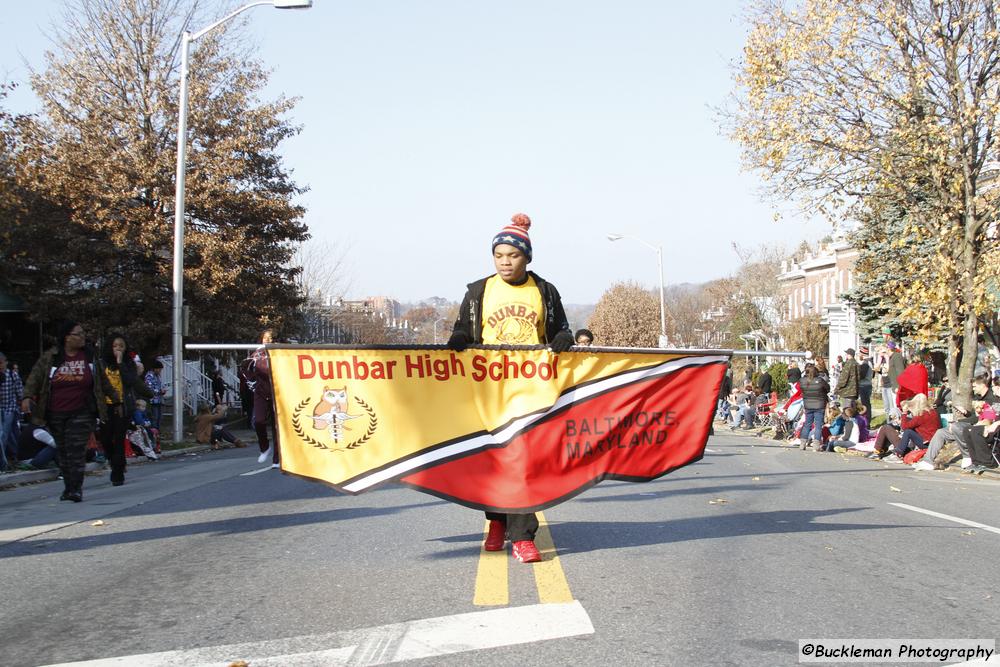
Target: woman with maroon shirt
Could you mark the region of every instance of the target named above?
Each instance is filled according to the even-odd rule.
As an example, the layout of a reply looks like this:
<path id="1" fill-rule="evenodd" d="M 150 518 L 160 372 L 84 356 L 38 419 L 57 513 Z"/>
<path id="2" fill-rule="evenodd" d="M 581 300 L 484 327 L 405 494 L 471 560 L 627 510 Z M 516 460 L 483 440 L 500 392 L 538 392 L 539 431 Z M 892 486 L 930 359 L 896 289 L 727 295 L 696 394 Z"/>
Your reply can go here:
<path id="1" fill-rule="evenodd" d="M 60 499 L 76 502 L 82 501 L 82 488 L 85 466 L 85 449 L 99 417 L 102 421 L 107 418 L 106 396 L 114 396 L 114 391 L 95 365 L 93 352 L 86 344 L 84 328 L 77 322 L 71 321 L 60 326 L 57 336 L 57 346 L 45 352 L 34 366 L 25 385 L 22 411 L 31 413 L 33 424 L 47 427 L 56 442 L 60 469 L 64 482 L 64 491 Z"/>
<path id="2" fill-rule="evenodd" d="M 901 432 L 897 433 L 891 425 L 882 426 L 877 434 L 873 453 L 870 458 L 881 458 L 886 454 L 888 442 L 894 446 L 893 457 L 886 459 L 893 461 L 901 460 L 909 449 L 925 448 L 940 426 L 940 417 L 928 400 L 925 394 L 919 393 L 900 405 L 904 412 L 901 418 Z"/>

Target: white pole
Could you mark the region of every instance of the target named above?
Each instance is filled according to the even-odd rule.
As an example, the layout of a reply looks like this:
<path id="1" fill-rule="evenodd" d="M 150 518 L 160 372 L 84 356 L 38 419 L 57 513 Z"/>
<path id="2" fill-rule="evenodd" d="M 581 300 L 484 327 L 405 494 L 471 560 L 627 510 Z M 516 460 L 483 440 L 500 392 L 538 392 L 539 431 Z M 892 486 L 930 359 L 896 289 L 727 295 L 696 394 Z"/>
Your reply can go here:
<path id="1" fill-rule="evenodd" d="M 172 370 L 173 396 L 173 443 L 183 442 L 184 381 L 183 344 L 183 301 L 184 233 L 187 113 L 188 105 L 188 59 L 191 36 L 190 32 L 186 31 L 182 34 L 180 83 L 177 142 L 177 162 L 175 178 L 175 199 L 173 265 L 172 348 L 173 366 Z"/>
<path id="2" fill-rule="evenodd" d="M 174 224 L 172 332 L 173 380 L 174 413 L 173 418 L 173 443 L 183 442 L 183 416 L 185 387 L 183 369 L 183 272 L 184 262 L 183 253 L 184 235 L 187 114 L 188 110 L 188 63 L 190 44 L 244 11 L 254 7 L 268 5 L 284 9 L 304 9 L 312 6 L 311 0 L 292 1 L 268 0 L 257 0 L 235 10 L 196 33 L 186 31 L 182 34 L 177 144 L 177 162 L 175 178 L 175 207 Z"/>
<path id="3" fill-rule="evenodd" d="M 661 329 L 661 334 L 660 347 L 664 348 L 668 347 L 668 340 L 666 331 L 665 310 L 664 284 L 663 275 L 662 246 L 656 246 L 658 264 L 659 276 L 660 309 Z"/>

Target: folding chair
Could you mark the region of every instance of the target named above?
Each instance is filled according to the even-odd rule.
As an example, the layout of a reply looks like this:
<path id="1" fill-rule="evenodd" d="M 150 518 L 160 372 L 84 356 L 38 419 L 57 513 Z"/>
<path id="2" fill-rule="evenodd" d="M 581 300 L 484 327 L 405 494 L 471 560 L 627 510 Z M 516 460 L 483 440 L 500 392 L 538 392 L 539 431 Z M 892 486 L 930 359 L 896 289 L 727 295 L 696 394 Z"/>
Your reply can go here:
<path id="1" fill-rule="evenodd" d="M 756 413 L 757 424 L 765 426 L 771 424 L 771 417 L 777 407 L 778 401 L 777 392 L 773 392 L 768 396 L 760 396 L 757 398 Z"/>

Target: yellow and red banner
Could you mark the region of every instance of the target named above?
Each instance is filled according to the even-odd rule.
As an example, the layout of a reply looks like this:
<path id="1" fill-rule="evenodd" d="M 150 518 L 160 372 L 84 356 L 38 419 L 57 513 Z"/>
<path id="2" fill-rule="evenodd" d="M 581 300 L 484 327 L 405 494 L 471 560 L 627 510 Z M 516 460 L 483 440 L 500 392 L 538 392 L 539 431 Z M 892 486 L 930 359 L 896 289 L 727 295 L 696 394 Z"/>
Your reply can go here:
<path id="1" fill-rule="evenodd" d="M 389 483 L 400 483 L 470 507 L 511 512 L 539 511 L 567 499 L 604 479 L 649 481 L 702 457 L 715 408 L 718 390 L 729 359 L 729 351 L 670 352 L 592 348 L 555 354 L 547 348 L 471 348 L 460 353 L 441 348 L 268 346 L 283 472 L 327 483 L 353 495 Z"/>

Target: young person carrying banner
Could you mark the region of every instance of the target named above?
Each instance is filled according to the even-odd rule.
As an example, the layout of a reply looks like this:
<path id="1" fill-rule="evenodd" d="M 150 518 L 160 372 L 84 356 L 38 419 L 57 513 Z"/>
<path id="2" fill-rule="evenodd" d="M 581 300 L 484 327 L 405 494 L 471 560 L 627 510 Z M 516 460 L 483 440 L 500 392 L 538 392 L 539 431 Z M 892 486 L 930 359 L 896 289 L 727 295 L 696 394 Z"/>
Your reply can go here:
<path id="1" fill-rule="evenodd" d="M 574 340 L 557 288 L 526 268 L 532 260 L 532 247 L 528 232 L 532 222 L 526 214 L 519 213 L 493 238 L 492 248 L 496 274 L 469 284 L 450 338 L 447 344 L 450 349 L 460 351 L 473 344 L 518 345 L 548 344 L 555 353 L 564 352 L 573 345 Z M 490 525 L 483 549 L 490 551 L 501 551 L 507 538 L 512 542 L 512 556 L 524 563 L 537 562 L 542 559 L 533 541 L 539 524 L 536 514 L 510 514 L 486 512 Z"/>

